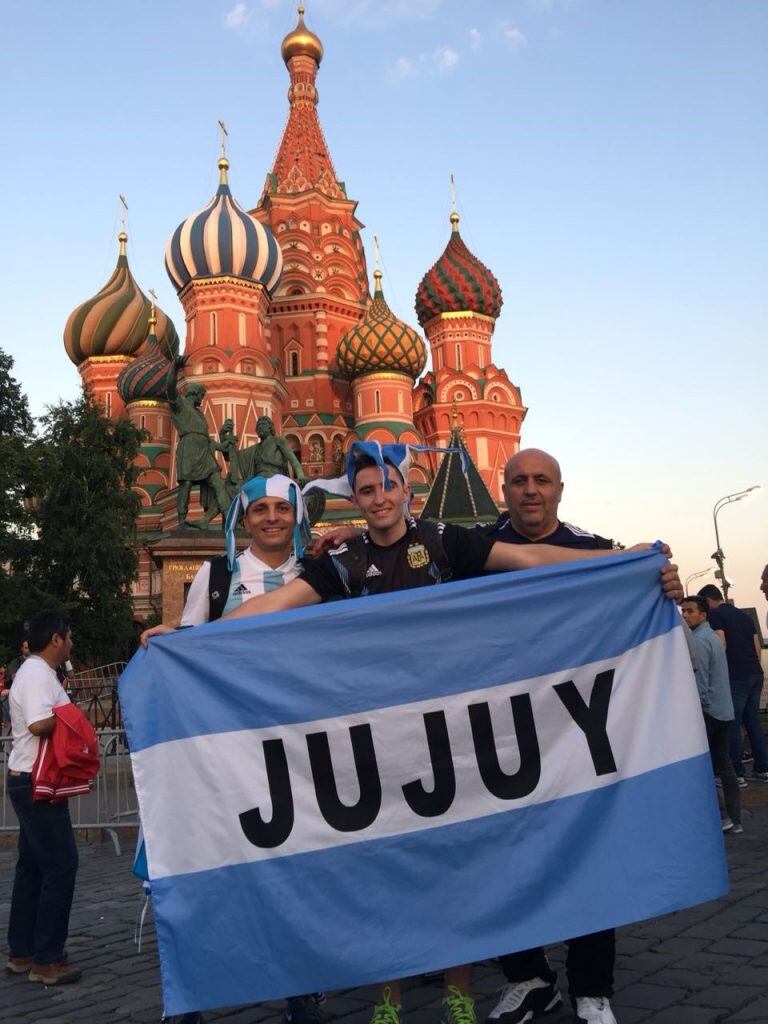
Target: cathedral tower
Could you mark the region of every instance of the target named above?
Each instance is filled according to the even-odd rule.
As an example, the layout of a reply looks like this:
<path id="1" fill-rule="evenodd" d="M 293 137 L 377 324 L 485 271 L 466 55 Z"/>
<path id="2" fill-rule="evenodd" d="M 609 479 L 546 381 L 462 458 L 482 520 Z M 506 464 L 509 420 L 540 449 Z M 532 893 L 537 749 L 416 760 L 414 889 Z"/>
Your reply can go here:
<path id="1" fill-rule="evenodd" d="M 459 232 L 459 215 L 455 211 L 450 216 L 451 236 L 443 254 L 422 279 L 416 295 L 416 313 L 430 345 L 433 367 L 417 386 L 414 397 L 416 425 L 428 445 L 445 446 L 449 444 L 453 426 L 452 406 L 462 428 L 466 446 L 494 500 L 502 502 L 503 465 L 519 448 L 521 424 L 527 411 L 522 404 L 519 390 L 492 361 L 492 336 L 502 305 L 501 289 L 493 273 L 467 248 Z"/>
<path id="2" fill-rule="evenodd" d="M 368 300 L 367 271 L 355 201 L 348 199 L 344 183 L 338 180 L 318 117 L 316 80 L 324 49 L 319 39 L 305 24 L 301 7 L 297 27 L 284 38 L 281 50 L 290 78 L 288 120 L 254 217 L 271 227 L 284 255 L 284 274 L 272 297 L 270 311 L 273 352 L 285 376 L 286 396 L 282 429 L 309 475 L 330 476 L 338 470 L 338 457 L 354 416 L 351 387 L 337 371 L 336 348 L 343 334 L 362 319 Z"/>
<path id="3" fill-rule="evenodd" d="M 124 413 L 124 405 L 117 389 L 117 379 L 122 370 L 145 352 L 151 311 L 150 299 L 141 291 L 129 268 L 126 249 L 128 237 L 124 230 L 118 235 L 119 253 L 116 267 L 106 284 L 92 297 L 81 304 L 69 315 L 64 331 L 64 343 L 68 356 L 78 368 L 85 388 L 101 405 L 107 415 L 116 419 Z M 163 311 L 158 308 L 156 332 L 158 341 L 175 356 L 180 343 L 174 325 Z"/>
<path id="4" fill-rule="evenodd" d="M 340 372 L 352 382 L 356 434 L 348 439 L 374 440 L 384 443 L 400 442 L 422 444 L 413 423 L 413 384 L 426 365 L 426 348 L 418 332 L 393 315 L 383 295 L 381 271 L 377 268 L 374 273 L 375 287 L 373 300 L 362 322 L 351 329 L 343 336 L 338 346 L 337 357 Z M 426 482 L 420 474 L 418 482 Z"/>
<path id="5" fill-rule="evenodd" d="M 269 317 L 269 297 L 279 281 L 283 265 L 282 254 L 271 231 L 244 210 L 233 197 L 228 182 L 229 161 L 223 154 L 219 161 L 220 183 L 216 194 L 204 209 L 185 219 L 170 236 L 166 250 L 166 269 L 185 311 L 187 327 L 185 354 L 187 362 L 183 380 L 202 383 L 206 389 L 203 410 L 215 434 L 229 418 L 243 445 L 257 442 L 256 423 L 260 415 L 271 416 L 279 426 L 285 395 L 282 370 L 271 343 Z"/>

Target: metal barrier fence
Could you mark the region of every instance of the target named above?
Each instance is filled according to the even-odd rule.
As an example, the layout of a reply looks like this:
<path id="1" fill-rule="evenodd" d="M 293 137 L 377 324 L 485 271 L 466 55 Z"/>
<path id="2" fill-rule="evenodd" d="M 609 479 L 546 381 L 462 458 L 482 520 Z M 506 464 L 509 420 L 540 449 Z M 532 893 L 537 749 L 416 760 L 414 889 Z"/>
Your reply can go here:
<path id="1" fill-rule="evenodd" d="M 123 729 L 96 729 L 101 755 L 101 765 L 91 793 L 71 799 L 69 803 L 73 827 L 80 829 L 100 829 L 105 831 L 112 841 L 117 855 L 121 853 L 118 830 L 138 826 L 138 810 L 130 759 Z M 0 833 L 18 832 L 18 823 L 7 793 L 7 760 L 11 747 L 11 735 L 5 735 L 0 738 L 0 768 L 2 772 L 2 800 L 0 804 Z"/>
<path id="2" fill-rule="evenodd" d="M 66 687 L 72 701 L 82 709 L 91 722 L 95 729 L 104 729 L 119 730 L 122 725 L 118 695 L 118 683 L 119 677 L 125 667 L 125 662 L 117 662 L 100 666 L 72 674 L 67 678 Z"/>

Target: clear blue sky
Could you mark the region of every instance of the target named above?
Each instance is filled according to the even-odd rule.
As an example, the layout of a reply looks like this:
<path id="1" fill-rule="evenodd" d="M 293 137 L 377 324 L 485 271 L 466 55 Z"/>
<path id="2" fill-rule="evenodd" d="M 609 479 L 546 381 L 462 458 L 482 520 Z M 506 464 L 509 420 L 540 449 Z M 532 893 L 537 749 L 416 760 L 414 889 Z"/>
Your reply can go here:
<path id="1" fill-rule="evenodd" d="M 522 441 L 560 456 L 566 482 L 565 519 L 626 541 L 662 536 L 670 541 L 685 574 L 707 567 L 714 544 L 711 509 L 717 497 L 768 480 L 767 322 L 768 5 L 761 0 L 307 0 L 307 21 L 326 45 L 319 80 L 321 118 L 338 175 L 358 205 L 370 257 L 372 231 L 381 237 L 387 297 L 398 314 L 412 323 L 415 286 L 448 240 L 449 173 L 456 176 L 463 237 L 500 279 L 506 303 L 495 334 L 494 357 L 520 386 L 529 409 Z M 103 285 L 116 261 L 118 193 L 129 199 L 130 264 L 142 288 L 156 287 L 161 304 L 180 328 L 184 319 L 163 267 L 164 242 L 178 222 L 208 201 L 216 185 L 217 117 L 228 122 L 232 191 L 245 207 L 256 204 L 285 122 L 287 79 L 278 44 L 295 22 L 295 6 L 282 0 L 169 0 L 40 2 L 3 5 L 4 55 L 0 84 L 5 141 L 0 344 L 14 356 L 34 411 L 77 392 L 79 380 L 60 339 L 69 311 Z M 768 492 L 724 510 L 719 521 L 737 601 L 766 609 L 756 581 L 768 557 Z"/>

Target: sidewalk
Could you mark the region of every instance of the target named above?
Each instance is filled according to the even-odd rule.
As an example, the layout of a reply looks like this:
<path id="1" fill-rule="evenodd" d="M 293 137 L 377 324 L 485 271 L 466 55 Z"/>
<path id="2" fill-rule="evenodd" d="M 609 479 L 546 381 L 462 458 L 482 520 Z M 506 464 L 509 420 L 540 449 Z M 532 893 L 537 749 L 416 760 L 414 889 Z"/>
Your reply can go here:
<path id="1" fill-rule="evenodd" d="M 620 930 L 616 996 L 612 1002 L 619 1024 L 720 1024 L 765 1024 L 768 1019 L 768 888 L 765 883 L 768 860 L 768 806 L 757 791 L 744 808 L 745 835 L 726 838 L 732 889 L 722 900 Z M 150 912 L 140 954 L 133 944 L 134 925 L 140 902 L 140 885 L 130 872 L 131 855 L 116 857 L 110 843 L 81 845 L 81 862 L 68 946 L 70 959 L 85 970 L 82 981 L 77 985 L 50 989 L 4 973 L 0 982 L 1 1024 L 156 1024 L 162 1014 L 155 936 Z M 404 993 L 407 1024 L 438 1024 L 440 989 L 415 978 Z M 326 1010 L 344 1024 L 367 1024 L 373 989 L 346 990 L 329 996 Z M 282 1020 L 280 1003 L 206 1013 L 206 1022 L 226 1021 L 230 1024 L 257 1024 Z M 476 969 L 478 1017 L 481 1022 L 495 1003 L 495 991 L 504 981 L 495 965 L 487 962 Z M 0 847 L 0 872 L 3 882 L 0 904 L 0 933 L 4 945 L 15 853 L 11 847 Z M 545 1019 L 556 1024 L 573 1019 L 566 1009 Z M 552 961 L 562 968 L 564 948 L 553 948 Z"/>

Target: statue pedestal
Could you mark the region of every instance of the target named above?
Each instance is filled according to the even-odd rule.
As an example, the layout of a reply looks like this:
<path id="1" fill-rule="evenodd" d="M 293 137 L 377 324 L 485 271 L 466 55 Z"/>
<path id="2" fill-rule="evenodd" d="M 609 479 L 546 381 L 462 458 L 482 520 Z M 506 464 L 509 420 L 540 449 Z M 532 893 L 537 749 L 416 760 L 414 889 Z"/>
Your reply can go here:
<path id="1" fill-rule="evenodd" d="M 205 531 L 177 528 L 149 546 L 150 555 L 162 574 L 162 623 L 173 626 L 179 625 L 189 587 L 200 565 L 208 558 L 225 553 L 224 537 L 220 529 Z M 238 547 L 242 547 L 242 541 L 239 537 Z"/>

